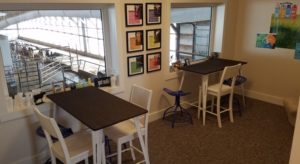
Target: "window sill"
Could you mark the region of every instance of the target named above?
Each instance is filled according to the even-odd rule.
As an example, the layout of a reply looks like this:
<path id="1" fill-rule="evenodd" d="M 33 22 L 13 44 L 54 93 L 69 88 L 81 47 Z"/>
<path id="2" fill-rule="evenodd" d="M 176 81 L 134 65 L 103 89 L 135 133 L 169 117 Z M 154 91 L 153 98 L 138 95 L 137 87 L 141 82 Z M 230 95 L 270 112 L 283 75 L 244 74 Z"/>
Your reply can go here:
<path id="1" fill-rule="evenodd" d="M 6 122 L 15 120 L 27 117 L 32 115 L 33 113 L 33 111 L 31 107 L 29 107 L 31 106 L 27 107 L 17 111 L 13 111 L 5 113 L 0 115 L 0 123 L 4 123 Z M 124 91 L 123 87 L 119 86 L 114 86 L 116 87 L 101 87 L 100 89 L 104 90 L 105 91 L 114 95 L 120 94 L 124 92 Z"/>
<path id="2" fill-rule="evenodd" d="M 119 86 L 115 86 L 113 87 L 102 87 L 98 89 L 100 89 L 107 92 L 112 94 L 115 95 L 123 93 L 124 91 L 123 87 Z"/>

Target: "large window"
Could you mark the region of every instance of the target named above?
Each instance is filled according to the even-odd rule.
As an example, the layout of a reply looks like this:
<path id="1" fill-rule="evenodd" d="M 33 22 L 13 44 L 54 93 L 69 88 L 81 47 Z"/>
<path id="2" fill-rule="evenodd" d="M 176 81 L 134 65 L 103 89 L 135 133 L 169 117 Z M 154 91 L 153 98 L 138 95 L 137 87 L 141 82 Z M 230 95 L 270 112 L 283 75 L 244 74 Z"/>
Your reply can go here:
<path id="1" fill-rule="evenodd" d="M 4 61 L 5 76 L 8 86 L 9 94 L 13 96 L 20 92 L 28 92 L 39 88 L 43 89 L 61 81 L 70 86 L 82 84 L 98 75 L 107 75 L 105 51 L 104 42 L 104 36 L 102 15 L 102 10 L 46 10 L 12 11 L 2 11 L 5 15 L 0 17 L 0 36 L 2 36 L 2 41 L 0 38 L 0 48 L 7 50 L 6 53 L 2 53 Z M 109 30 L 107 30 L 105 36 L 109 37 Z"/>
<path id="2" fill-rule="evenodd" d="M 210 52 L 210 43 L 211 33 L 212 7 L 205 7 L 185 8 L 181 8 L 175 7 L 177 8 L 172 8 L 171 13 L 170 38 L 170 65 L 178 60 L 182 61 L 188 59 L 191 61 L 200 60 L 207 57 Z"/>
<path id="3" fill-rule="evenodd" d="M 101 10 L 39 10 L 41 11 L 35 10 L 37 11 L 27 11 L 20 15 L 15 17 L 15 19 L 24 19 L 22 20 L 10 25 L 0 30 L 0 34 L 7 35 L 10 40 L 14 40 L 20 37 L 32 39 L 43 42 L 52 44 L 63 47 L 70 47 L 71 49 L 83 52 L 91 56 L 99 56 L 104 57 L 104 43 L 102 23 L 101 14 Z M 7 19 L 13 19 L 12 17 Z"/>

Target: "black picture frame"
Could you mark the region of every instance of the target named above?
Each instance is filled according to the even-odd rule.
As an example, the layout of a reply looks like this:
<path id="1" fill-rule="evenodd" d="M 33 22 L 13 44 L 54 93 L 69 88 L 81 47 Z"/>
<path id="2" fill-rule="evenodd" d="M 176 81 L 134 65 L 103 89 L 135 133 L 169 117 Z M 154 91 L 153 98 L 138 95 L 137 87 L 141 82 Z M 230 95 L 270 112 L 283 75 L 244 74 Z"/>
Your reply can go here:
<path id="1" fill-rule="evenodd" d="M 128 76 L 133 76 L 141 74 L 144 74 L 144 55 L 137 55 L 135 56 L 131 56 L 127 57 L 127 64 Z"/>
<path id="2" fill-rule="evenodd" d="M 162 3 L 146 3 L 146 25 L 150 25 L 161 24 L 161 20 L 162 12 L 161 7 L 162 9 Z"/>
<path id="3" fill-rule="evenodd" d="M 147 50 L 160 49 L 161 47 L 161 29 L 152 29 L 150 30 L 146 30 L 146 48 Z"/>
<path id="4" fill-rule="evenodd" d="M 130 3 L 132 4 L 125 4 L 125 17 L 126 27 L 137 26 L 143 26 L 143 4 L 141 3 L 134 3 L 136 4 Z"/>
<path id="5" fill-rule="evenodd" d="M 151 53 L 147 54 L 146 60 L 147 64 L 147 73 L 158 71 L 162 70 L 161 69 L 161 52 L 153 52 L 155 53 Z"/>
<path id="6" fill-rule="evenodd" d="M 143 51 L 144 49 L 144 31 L 142 30 L 138 30 L 136 31 L 127 31 L 126 34 L 126 41 L 127 53 Z"/>

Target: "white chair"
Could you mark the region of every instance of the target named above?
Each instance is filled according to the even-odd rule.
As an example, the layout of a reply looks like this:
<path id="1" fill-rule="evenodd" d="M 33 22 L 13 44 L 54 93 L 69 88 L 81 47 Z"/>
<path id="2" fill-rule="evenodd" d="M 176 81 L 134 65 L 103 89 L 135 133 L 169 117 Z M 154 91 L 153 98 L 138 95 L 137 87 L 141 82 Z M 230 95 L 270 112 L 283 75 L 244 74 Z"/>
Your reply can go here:
<path id="1" fill-rule="evenodd" d="M 132 145 L 132 140 L 138 137 L 134 122 L 132 120 L 128 120 L 112 126 L 105 129 L 104 130 L 104 135 L 105 133 L 108 137 L 110 139 L 117 143 L 117 156 L 118 164 L 121 164 L 122 160 L 122 152 L 126 151 L 131 150 L 132 159 L 135 160 L 134 148 L 138 152 L 142 153 L 142 151 Z M 149 115 L 152 96 L 152 91 L 142 87 L 135 85 L 133 85 L 131 91 L 130 98 L 130 102 L 147 110 L 148 112 L 144 116 L 140 118 L 141 128 L 141 132 L 145 142 L 145 148 L 147 153 L 148 151 L 148 119 Z M 130 147 L 123 150 L 122 149 L 122 145 L 126 143 L 129 143 Z M 149 159 L 148 153 L 144 154 L 143 154 L 145 159 Z M 106 156 L 109 157 L 116 155 L 116 153 Z"/>
<path id="2" fill-rule="evenodd" d="M 232 107 L 234 87 L 235 86 L 236 76 L 239 75 L 239 71 L 241 67 L 241 64 L 237 64 L 237 65 L 225 67 L 221 76 L 219 83 L 208 86 L 207 90 L 207 94 L 213 96 L 212 101 L 211 108 L 210 112 L 203 108 L 204 112 L 203 110 L 204 116 L 206 112 L 207 113 L 217 116 L 218 125 L 221 129 L 222 126 L 221 121 L 221 114 L 228 111 L 229 112 L 230 120 L 231 122 L 235 121 L 233 119 L 233 111 Z M 221 97 L 229 94 L 229 97 L 228 108 L 222 107 L 220 103 L 221 103 Z M 222 83 L 226 79 L 230 79 L 228 78 L 232 78 L 231 85 L 226 85 Z M 216 97 L 217 101 L 216 108 L 216 112 L 213 111 L 215 105 L 214 102 L 214 97 Z M 203 124 L 205 124 L 205 120 L 203 120 Z M 221 112 L 221 108 L 223 109 Z"/>
<path id="3" fill-rule="evenodd" d="M 39 120 L 42 127 L 48 143 L 50 151 L 52 164 L 56 164 L 56 158 L 57 158 L 64 163 L 69 164 L 74 164 L 79 162 L 83 160 L 85 160 L 85 164 L 88 164 L 88 157 L 92 155 L 92 148 L 91 135 L 87 132 L 85 131 L 74 134 L 66 138 L 63 138 L 62 134 L 56 122 L 53 118 L 48 117 L 41 113 L 36 106 L 33 106 L 35 112 Z M 54 137 L 58 140 L 55 142 L 53 138 Z"/>

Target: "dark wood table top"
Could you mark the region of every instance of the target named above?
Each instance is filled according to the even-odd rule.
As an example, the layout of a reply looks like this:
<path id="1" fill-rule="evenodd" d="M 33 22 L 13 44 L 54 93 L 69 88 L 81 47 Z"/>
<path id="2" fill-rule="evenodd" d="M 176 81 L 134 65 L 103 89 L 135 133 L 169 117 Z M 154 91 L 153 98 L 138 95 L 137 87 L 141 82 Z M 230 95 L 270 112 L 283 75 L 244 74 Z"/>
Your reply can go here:
<path id="1" fill-rule="evenodd" d="M 57 105 L 62 108 L 73 116 L 79 120 L 88 127 L 93 130 L 97 130 L 105 128 L 115 124 L 135 117 L 144 114 L 148 111 L 131 103 L 95 87 L 86 87 L 79 89 L 48 95 L 47 97 L 51 100 Z"/>
<path id="2" fill-rule="evenodd" d="M 235 65 L 241 63 L 241 64 L 245 64 L 248 62 L 233 60 L 218 58 L 216 59 L 209 59 L 205 61 L 195 64 L 179 68 L 182 70 L 190 72 L 197 73 L 203 75 L 209 74 L 215 72 L 221 71 L 225 68 L 223 67 Z"/>

